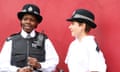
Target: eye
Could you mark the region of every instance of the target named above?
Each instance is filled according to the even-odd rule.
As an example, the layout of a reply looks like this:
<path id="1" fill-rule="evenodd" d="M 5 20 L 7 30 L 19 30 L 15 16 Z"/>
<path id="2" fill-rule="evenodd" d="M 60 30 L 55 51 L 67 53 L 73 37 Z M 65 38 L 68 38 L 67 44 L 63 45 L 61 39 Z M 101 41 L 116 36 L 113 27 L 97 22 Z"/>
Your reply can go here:
<path id="1" fill-rule="evenodd" d="M 73 23 L 72 21 L 71 25 L 75 25 L 74 21 Z"/>
<path id="2" fill-rule="evenodd" d="M 32 18 L 30 19 L 32 22 L 36 22 L 36 20 Z"/>
<path id="3" fill-rule="evenodd" d="M 24 18 L 23 16 L 23 19 L 24 21 L 28 19 L 29 18 Z"/>

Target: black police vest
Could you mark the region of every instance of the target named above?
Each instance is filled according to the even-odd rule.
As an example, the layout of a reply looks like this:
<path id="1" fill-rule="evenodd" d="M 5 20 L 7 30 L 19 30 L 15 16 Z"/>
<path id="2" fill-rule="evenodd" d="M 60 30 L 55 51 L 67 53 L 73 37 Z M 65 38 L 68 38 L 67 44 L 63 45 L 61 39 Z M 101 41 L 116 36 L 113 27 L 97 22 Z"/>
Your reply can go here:
<path id="1" fill-rule="evenodd" d="M 27 66 L 27 59 L 28 57 L 32 57 L 37 58 L 39 62 L 44 62 L 45 60 L 45 53 L 44 42 L 47 37 L 45 34 L 36 32 L 37 34 L 34 38 L 26 39 L 21 36 L 20 33 L 16 34 L 11 37 L 12 41 L 12 48 L 11 61 L 11 65 L 17 66 L 18 67 L 22 67 Z"/>

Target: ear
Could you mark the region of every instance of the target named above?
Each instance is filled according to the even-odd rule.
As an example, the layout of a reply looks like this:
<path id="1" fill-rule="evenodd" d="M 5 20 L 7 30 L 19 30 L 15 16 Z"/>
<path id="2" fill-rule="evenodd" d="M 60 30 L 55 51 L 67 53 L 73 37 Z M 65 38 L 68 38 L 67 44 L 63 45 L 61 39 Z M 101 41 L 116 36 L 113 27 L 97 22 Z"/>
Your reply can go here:
<path id="1" fill-rule="evenodd" d="M 35 28 L 37 28 L 39 24 L 36 24 Z"/>
<path id="2" fill-rule="evenodd" d="M 81 26 L 83 26 L 81 27 L 85 29 L 86 28 L 86 24 L 84 22 Z"/>

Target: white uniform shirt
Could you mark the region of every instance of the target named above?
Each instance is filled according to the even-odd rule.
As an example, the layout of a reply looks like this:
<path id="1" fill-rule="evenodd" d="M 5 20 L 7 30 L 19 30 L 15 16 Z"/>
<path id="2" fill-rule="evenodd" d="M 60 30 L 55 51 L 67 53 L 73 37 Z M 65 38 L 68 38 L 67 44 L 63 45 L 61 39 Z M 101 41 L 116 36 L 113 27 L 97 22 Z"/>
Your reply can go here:
<path id="1" fill-rule="evenodd" d="M 101 51 L 97 52 L 99 51 L 96 51 L 96 48 L 97 46 L 93 36 L 88 36 L 84 37 L 81 41 L 81 42 L 76 39 L 71 43 L 69 47 L 67 56 L 66 57 L 65 63 L 69 65 L 68 66 L 69 72 L 86 72 L 95 71 L 102 72 L 106 72 L 106 66 L 104 57 L 102 52 Z"/>
<path id="2" fill-rule="evenodd" d="M 45 62 L 42 62 L 40 63 L 42 68 L 39 70 L 42 70 L 44 72 L 53 72 L 51 71 L 55 70 L 56 66 L 59 62 L 59 60 L 58 56 L 54 47 L 49 39 L 46 39 L 45 42 L 45 49 L 46 53 L 45 58 L 46 59 Z M 13 66 L 9 63 L 11 63 L 11 56 L 12 44 L 12 40 L 9 41 L 6 41 L 3 46 L 2 50 L 0 54 L 0 72 L 16 72 L 16 71 L 18 68 L 19 67 Z M 21 34 L 22 36 L 22 37 L 26 38 L 27 37 L 27 33 L 22 30 Z M 35 31 L 33 31 L 30 33 L 31 37 L 35 37 Z"/>

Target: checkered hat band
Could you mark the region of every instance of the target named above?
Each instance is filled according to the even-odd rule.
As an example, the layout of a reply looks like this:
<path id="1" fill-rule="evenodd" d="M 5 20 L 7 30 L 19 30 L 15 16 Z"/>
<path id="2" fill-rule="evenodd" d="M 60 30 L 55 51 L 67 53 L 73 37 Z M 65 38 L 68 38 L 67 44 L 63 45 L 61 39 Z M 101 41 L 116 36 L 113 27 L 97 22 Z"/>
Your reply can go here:
<path id="1" fill-rule="evenodd" d="M 72 17 L 75 18 L 79 18 L 86 19 L 92 22 L 94 22 L 94 20 L 90 18 L 79 14 L 76 14 Z"/>

